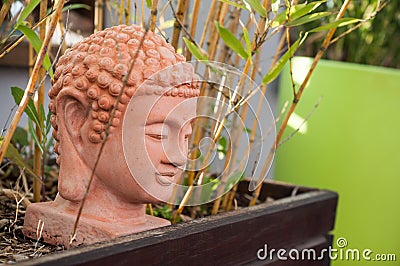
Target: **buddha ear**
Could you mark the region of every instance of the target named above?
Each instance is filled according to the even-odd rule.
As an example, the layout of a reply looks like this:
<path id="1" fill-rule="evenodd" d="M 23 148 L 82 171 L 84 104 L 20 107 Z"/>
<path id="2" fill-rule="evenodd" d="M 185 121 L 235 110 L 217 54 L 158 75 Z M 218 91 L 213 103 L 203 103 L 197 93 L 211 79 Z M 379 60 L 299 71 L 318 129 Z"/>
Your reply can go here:
<path id="1" fill-rule="evenodd" d="M 65 99 L 63 116 L 66 130 L 67 130 L 68 134 L 71 138 L 72 143 L 76 145 L 82 145 L 82 130 L 81 130 L 85 123 L 87 119 L 86 110 L 85 106 L 79 101 L 76 99 L 71 97 L 67 97 L 69 98 Z"/>
<path id="2" fill-rule="evenodd" d="M 83 132 L 86 125 L 87 127 L 87 109 L 80 99 L 72 95 L 64 95 L 58 99 L 58 108 L 60 111 L 57 115 L 59 124 L 58 128 L 61 160 L 60 161 L 60 170 L 58 184 L 59 192 L 62 198 L 72 201 L 77 202 L 83 198 L 85 191 L 85 185 L 82 185 L 88 183 L 91 171 L 82 158 L 80 151 L 84 148 Z"/>

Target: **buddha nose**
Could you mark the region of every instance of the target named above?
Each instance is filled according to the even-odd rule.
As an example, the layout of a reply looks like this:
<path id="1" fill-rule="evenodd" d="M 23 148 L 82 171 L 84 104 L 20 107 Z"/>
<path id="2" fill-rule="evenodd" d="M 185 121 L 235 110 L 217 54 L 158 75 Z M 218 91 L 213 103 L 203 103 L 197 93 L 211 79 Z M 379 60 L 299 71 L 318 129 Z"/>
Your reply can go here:
<path id="1" fill-rule="evenodd" d="M 163 145 L 163 150 L 164 154 L 163 158 L 163 162 L 171 164 L 177 167 L 181 167 L 185 165 L 187 160 L 185 151 L 181 150 L 186 148 L 181 145 L 183 144 L 180 144 L 178 139 L 172 139 L 172 140 L 164 142 Z"/>

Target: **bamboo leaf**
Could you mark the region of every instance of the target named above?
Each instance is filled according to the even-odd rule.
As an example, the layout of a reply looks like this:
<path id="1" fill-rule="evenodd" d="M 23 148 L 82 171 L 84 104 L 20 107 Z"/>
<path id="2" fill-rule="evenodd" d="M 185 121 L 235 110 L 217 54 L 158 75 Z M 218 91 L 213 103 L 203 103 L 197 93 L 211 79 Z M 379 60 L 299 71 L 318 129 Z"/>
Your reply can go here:
<path id="1" fill-rule="evenodd" d="M 324 17 L 328 16 L 332 14 L 331 12 L 318 12 L 320 13 L 315 13 L 307 15 L 304 16 L 298 19 L 296 19 L 287 23 L 286 26 L 290 27 L 297 26 L 308 23 L 313 21 L 318 20 Z"/>
<path id="2" fill-rule="evenodd" d="M 49 110 L 48 112 L 45 125 L 46 130 L 44 135 L 46 135 L 50 132 L 51 128 L 51 126 L 50 119 L 52 114 Z"/>
<path id="3" fill-rule="evenodd" d="M 313 29 L 308 32 L 318 32 L 333 29 L 331 28 L 335 28 L 345 26 L 347 25 L 356 23 L 360 21 L 360 19 L 354 18 L 343 18 L 338 20 Z"/>
<path id="4" fill-rule="evenodd" d="M 326 0 L 322 0 L 324 1 L 318 1 L 312 2 L 308 4 L 305 5 L 305 6 L 298 9 L 291 15 L 291 18 L 294 19 L 301 17 L 313 11 L 317 8 L 322 4 L 326 2 Z"/>
<path id="5" fill-rule="evenodd" d="M 36 125 L 40 127 L 39 118 L 39 116 L 35 107 L 33 100 L 30 98 L 28 101 L 27 107 L 26 107 L 24 111 L 28 116 Z M 23 97 L 24 93 L 24 92 L 21 88 L 15 87 L 11 87 L 11 92 L 13 97 L 16 104 L 19 105 Z"/>
<path id="6" fill-rule="evenodd" d="M 221 25 L 216 21 L 215 23 L 218 31 L 221 37 L 227 46 L 229 47 L 240 56 L 245 59 L 247 59 L 248 55 L 246 51 L 240 41 L 227 29 Z"/>
<path id="7" fill-rule="evenodd" d="M 62 11 L 64 12 L 68 10 L 81 9 L 85 9 L 90 11 L 91 10 L 91 6 L 90 6 L 86 4 L 83 4 L 78 3 L 74 4 L 70 4 L 65 6 Z"/>
<path id="8" fill-rule="evenodd" d="M 40 50 L 42 45 L 42 42 L 35 32 L 30 28 L 24 25 L 20 25 L 16 28 L 20 31 L 25 35 L 32 45 L 38 54 Z M 49 57 L 46 53 L 43 63 L 43 65 L 46 70 L 49 74 L 52 80 L 54 77 L 52 69 L 52 65 L 50 61 Z"/>
<path id="9" fill-rule="evenodd" d="M 251 43 L 248 31 L 246 27 L 240 22 L 242 26 L 243 31 L 243 35 L 246 45 L 248 58 L 251 58 L 252 54 L 252 50 Z"/>
<path id="10" fill-rule="evenodd" d="M 23 21 L 32 13 L 35 8 L 40 2 L 42 0 L 30 0 L 27 5 L 23 10 L 20 15 L 15 25 L 17 27 L 22 24 Z"/>
<path id="11" fill-rule="evenodd" d="M 326 0 L 322 1 L 319 1 L 313 2 L 309 4 L 300 4 L 291 6 L 290 10 L 288 9 L 281 13 L 276 16 L 271 25 L 272 27 L 276 27 L 282 25 L 287 19 L 289 16 L 289 23 L 294 20 L 303 16 L 313 11 L 314 10 L 326 1 Z"/>
<path id="12" fill-rule="evenodd" d="M 245 5 L 243 5 L 227 0 L 218 0 L 221 2 L 227 3 L 232 6 L 243 9 L 250 11 Z"/>
<path id="13" fill-rule="evenodd" d="M 251 8 L 255 10 L 259 15 L 263 17 L 267 17 L 268 15 L 267 11 L 264 7 L 259 0 L 241 0 L 251 6 Z"/>
<path id="14" fill-rule="evenodd" d="M 146 4 L 149 9 L 151 9 L 152 5 L 152 0 L 146 0 Z"/>
<path id="15" fill-rule="evenodd" d="M 201 60 L 208 60 L 208 59 L 207 55 L 203 52 L 202 53 L 201 49 L 189 40 L 187 38 L 183 37 L 183 39 L 187 47 L 191 53 L 196 59 Z"/>
<path id="16" fill-rule="evenodd" d="M 41 142 L 39 140 L 32 122 L 32 120 L 28 119 L 28 125 L 29 131 L 36 145 L 39 149 L 41 154 L 43 154 L 43 148 Z"/>
<path id="17" fill-rule="evenodd" d="M 25 169 L 26 172 L 35 178 L 41 183 L 43 183 L 42 182 L 39 176 L 35 174 L 35 173 L 29 165 L 30 164 L 27 164 L 13 144 L 9 144 L 7 150 L 4 156 L 12 161 L 22 169 Z M 0 141 L 0 147 L 1 145 L 3 140 L 1 138 Z"/>
<path id="18" fill-rule="evenodd" d="M 263 84 L 267 84 L 270 83 L 278 77 L 284 66 L 287 62 L 294 54 L 298 48 L 304 41 L 307 37 L 308 34 L 306 33 L 297 40 L 290 48 L 279 60 L 274 66 L 264 77 L 262 81 Z"/>

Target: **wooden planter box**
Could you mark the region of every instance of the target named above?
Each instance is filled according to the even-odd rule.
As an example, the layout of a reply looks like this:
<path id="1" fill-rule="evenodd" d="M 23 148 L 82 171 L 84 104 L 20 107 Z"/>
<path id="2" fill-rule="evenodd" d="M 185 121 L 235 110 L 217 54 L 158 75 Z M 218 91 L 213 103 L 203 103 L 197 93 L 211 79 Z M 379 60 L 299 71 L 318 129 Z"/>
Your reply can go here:
<path id="1" fill-rule="evenodd" d="M 291 260 L 283 261 L 276 258 L 272 260 L 266 259 L 261 261 L 257 257 L 257 252 L 267 244 L 268 250 L 289 249 L 295 248 L 299 250 L 312 248 L 319 254 L 320 250 L 327 248 L 331 245 L 332 237 L 329 232 L 334 228 L 336 208 L 338 196 L 335 192 L 307 188 L 276 182 L 269 181 L 263 184 L 260 199 L 264 202 L 268 197 L 275 200 L 254 206 L 170 226 L 119 238 L 113 241 L 65 251 L 21 263 L 25 265 L 152 265 L 234 265 L 250 263 L 256 265 L 330 265 L 329 257 L 325 254 L 324 260 Z M 248 181 L 242 181 L 239 186 L 238 190 L 247 194 Z"/>

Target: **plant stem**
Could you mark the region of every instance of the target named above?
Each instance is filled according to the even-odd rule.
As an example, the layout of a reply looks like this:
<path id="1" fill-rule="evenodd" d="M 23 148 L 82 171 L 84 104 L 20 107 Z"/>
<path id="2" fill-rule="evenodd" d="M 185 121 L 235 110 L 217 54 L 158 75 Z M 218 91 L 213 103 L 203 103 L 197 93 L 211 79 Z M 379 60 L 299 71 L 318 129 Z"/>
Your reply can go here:
<path id="1" fill-rule="evenodd" d="M 178 48 L 179 39 L 181 30 L 182 30 L 182 26 L 180 22 L 178 21 L 181 21 L 182 23 L 185 13 L 187 3 L 188 5 L 188 0 L 179 0 L 177 9 L 176 18 L 174 23 L 174 27 L 171 41 L 171 45 L 176 49 Z"/>
<path id="2" fill-rule="evenodd" d="M 190 31 L 190 35 L 194 38 L 196 32 L 197 26 L 198 16 L 200 4 L 200 0 L 195 0 L 194 5 L 192 12 L 192 17 Z M 187 50 L 186 53 L 186 60 L 189 61 L 191 60 L 191 56 L 192 56 L 189 50 Z"/>
<path id="3" fill-rule="evenodd" d="M 35 85 L 37 80 L 39 71 L 41 67 L 47 51 L 48 46 L 50 42 L 52 36 L 57 25 L 57 22 L 60 17 L 62 12 L 62 8 L 65 2 L 65 0 L 58 1 L 56 10 L 53 16 L 53 19 L 50 26 L 49 31 L 46 36 L 38 55 L 31 75 L 26 88 L 22 99 L 14 116 L 11 124 L 9 128 L 2 144 L 0 148 L 0 163 L 4 157 L 6 151 L 13 135 L 23 113 L 27 105 L 28 101 L 34 94 Z"/>
<path id="4" fill-rule="evenodd" d="M 154 0 L 152 1 L 151 14 L 151 18 L 150 29 L 153 33 L 155 30 L 157 19 L 157 14 L 158 0 Z"/>
<path id="5" fill-rule="evenodd" d="M 104 9 L 103 11 L 104 5 L 103 0 L 97 0 L 96 2 L 95 0 L 95 4 L 94 21 L 94 33 L 95 33 L 102 30 L 103 26 L 103 15 Z"/>
<path id="6" fill-rule="evenodd" d="M 260 176 L 265 176 L 268 170 L 268 165 L 272 160 L 274 152 L 279 145 L 280 141 L 287 126 L 289 119 L 291 115 L 294 111 L 309 80 L 316 66 L 326 50 L 330 44 L 330 40 L 331 40 L 337 28 L 332 28 L 328 33 L 325 38 L 321 48 L 314 59 L 313 63 L 305 79 L 301 85 L 299 89 L 295 94 L 294 98 L 289 110 L 284 119 L 281 126 L 276 138 L 274 146 L 270 152 L 265 163 Z M 258 199 L 261 189 L 262 185 L 259 185 L 253 193 L 253 197 L 249 204 L 249 206 L 255 205 Z M 340 11 L 335 19 L 337 20 L 343 17 L 346 10 L 351 0 L 346 0 L 343 4 Z M 283 37 L 287 37 L 285 33 Z"/>
<path id="7" fill-rule="evenodd" d="M 3 25 L 3 22 L 6 16 L 9 11 L 13 1 L 11 0 L 6 0 L 2 2 L 4 3 L 3 4 L 2 7 L 0 11 L 0 25 Z"/>

